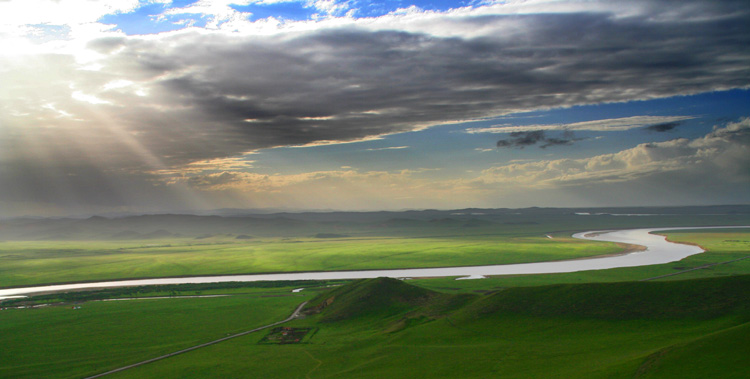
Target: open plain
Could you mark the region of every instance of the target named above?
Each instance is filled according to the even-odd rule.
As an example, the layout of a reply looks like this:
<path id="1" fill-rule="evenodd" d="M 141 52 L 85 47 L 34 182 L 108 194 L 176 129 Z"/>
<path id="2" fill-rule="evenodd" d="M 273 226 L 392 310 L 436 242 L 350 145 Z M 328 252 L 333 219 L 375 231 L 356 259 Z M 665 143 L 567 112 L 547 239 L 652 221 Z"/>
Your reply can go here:
<path id="1" fill-rule="evenodd" d="M 281 331 L 253 333 L 107 376 L 112 377 L 243 377 L 248 372 L 267 377 L 402 377 L 418 375 L 433 377 L 547 377 L 551 376 L 604 377 L 686 377 L 715 374 L 725 377 L 741 377 L 750 314 L 747 307 L 750 243 L 750 230 L 744 229 L 665 230 L 668 240 L 700 245 L 706 252 L 667 264 L 558 274 L 497 276 L 476 280 L 435 279 L 343 281 L 259 282 L 130 287 L 80 292 L 43 294 L 2 302 L 0 342 L 5 348 L 0 375 L 13 378 L 86 377 L 232 335 L 286 318 L 297 305 L 310 300 L 305 316 L 283 325 L 291 330 L 313 330 L 296 343 L 268 344 Z M 488 217 L 482 227 L 466 227 L 462 219 L 448 226 L 414 218 L 410 236 L 399 226 L 397 236 L 375 235 L 368 226 L 350 227 L 345 235 L 317 237 L 309 234 L 241 240 L 220 236 L 153 241 L 2 241 L 6 253 L 20 246 L 14 259 L 47 267 L 79 257 L 82 266 L 59 271 L 72 281 L 137 277 L 131 269 L 151 260 L 150 276 L 216 272 L 228 261 L 227 272 L 304 271 L 311 269 L 414 267 L 444 266 L 440 259 L 458 265 L 529 262 L 611 254 L 627 250 L 628 246 L 571 239 L 572 231 L 556 230 L 565 217 L 552 215 L 555 223 L 545 224 L 544 217 L 527 224 L 504 224 Z M 4 281 L 17 286 L 56 276 L 27 275 L 21 281 L 6 274 Z M 710 357 L 720 364 L 708 367 L 695 367 L 695 356 Z M 118 271 L 93 269 L 95 261 Z M 586 227 L 577 215 L 570 215 L 571 223 Z M 258 251 L 263 251 L 264 260 L 257 261 Z M 315 261 L 326 262 L 321 267 L 309 264 Z M 203 256 L 202 264 L 189 258 Z M 701 223 L 696 216 L 687 225 Z M 436 238 L 438 231 L 450 236 Z M 744 218 L 735 216 L 738 225 Z"/>

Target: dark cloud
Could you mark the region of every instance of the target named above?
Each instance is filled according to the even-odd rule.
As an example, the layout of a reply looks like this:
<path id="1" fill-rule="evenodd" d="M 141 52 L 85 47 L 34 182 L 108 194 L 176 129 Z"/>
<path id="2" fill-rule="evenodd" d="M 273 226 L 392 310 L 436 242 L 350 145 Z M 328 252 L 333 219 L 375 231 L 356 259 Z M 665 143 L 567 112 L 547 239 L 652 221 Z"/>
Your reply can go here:
<path id="1" fill-rule="evenodd" d="M 655 132 L 666 132 L 674 129 L 683 123 L 679 122 L 666 122 L 668 123 L 663 123 L 652 125 L 649 126 L 644 129 Z"/>
<path id="2" fill-rule="evenodd" d="M 51 161 L 46 164 L 26 161 L 22 162 L 9 162 L 0 165 L 0 205 L 7 207 L 12 203 L 17 203 L 22 205 L 30 203 L 45 204 L 47 213 L 59 210 L 64 214 L 82 212 L 87 209 L 95 210 L 112 209 L 136 205 L 144 209 L 180 209 L 192 200 L 180 194 L 180 189 L 152 185 L 157 177 L 144 173 L 118 173 L 102 168 L 70 162 L 57 162 Z"/>
<path id="3" fill-rule="evenodd" d="M 510 138 L 508 139 L 498 141 L 497 144 L 498 147 L 518 147 L 522 148 L 526 146 L 535 145 L 541 141 L 546 141 L 545 132 L 540 130 L 541 131 L 521 132 L 516 132 L 510 133 Z"/>
<path id="4" fill-rule="evenodd" d="M 545 131 L 541 130 L 536 131 L 522 132 L 513 132 L 509 134 L 510 138 L 497 141 L 497 147 L 503 148 L 508 147 L 513 147 L 522 148 L 529 146 L 540 144 L 539 148 L 545 148 L 558 145 L 569 145 L 580 139 L 574 137 L 573 133 L 569 131 L 564 132 L 561 137 L 548 137 Z"/>
<path id="5" fill-rule="evenodd" d="M 149 150 L 171 163 L 231 155 L 258 148 L 314 143 L 320 141 L 344 141 L 409 130 L 429 124 L 497 115 L 513 111 L 669 96 L 749 85 L 750 19 L 742 7 L 730 11 L 725 4 L 707 11 L 710 5 L 699 2 L 701 11 L 722 16 L 660 19 L 658 13 L 669 10 L 655 6 L 653 15 L 617 17 L 607 13 L 587 13 L 468 17 L 450 21 L 451 26 L 460 29 L 483 27 L 488 32 L 471 38 L 443 37 L 406 31 L 371 31 L 353 28 L 318 30 L 291 36 L 284 35 L 267 37 L 193 33 L 148 39 L 110 40 L 93 44 L 100 47 L 120 46 L 119 52 L 112 55 L 101 72 L 124 73 L 140 78 L 167 78 L 146 82 L 152 95 L 115 112 L 112 118 L 134 130 Z M 509 24 L 521 25 L 522 34 L 497 33 Z M 570 143 L 564 139 L 546 139 L 546 146 Z M 687 7 L 668 11 L 682 13 Z M 659 131 L 671 125 L 654 126 Z"/>
<path id="6" fill-rule="evenodd" d="M 100 38 L 89 42 L 87 45 L 88 48 L 95 51 L 99 53 L 105 54 L 110 53 L 122 46 L 123 46 L 126 40 L 124 37 L 107 37 L 105 38 Z"/>
<path id="7" fill-rule="evenodd" d="M 612 11 L 565 13 L 429 17 L 429 25 L 415 14 L 390 25 L 366 23 L 361 26 L 263 35 L 189 31 L 144 37 L 130 36 L 91 41 L 88 47 L 106 55 L 95 69 L 80 70 L 82 63 L 67 55 L 25 56 L 17 62 L 0 58 L 0 80 L 5 91 L 0 91 L 0 163 L 25 160 L 26 166 L 40 167 L 55 158 L 59 172 L 77 172 L 80 179 L 71 191 L 117 186 L 130 174 L 147 188 L 150 180 L 143 170 L 181 165 L 200 160 L 233 156 L 255 149 L 352 140 L 417 129 L 446 122 L 495 116 L 527 110 L 654 98 L 750 86 L 750 11 L 745 2 L 655 1 L 611 6 Z M 572 144 L 573 138 L 524 133 L 498 142 L 498 147 L 551 146 Z M 18 191 L 35 186 L 30 176 L 16 175 Z M 105 85 L 119 81 L 131 87 L 113 88 Z M 111 202 L 128 202 L 113 196 Z M 55 198 L 52 192 L 39 196 Z M 68 175 L 59 182 L 73 181 Z"/>

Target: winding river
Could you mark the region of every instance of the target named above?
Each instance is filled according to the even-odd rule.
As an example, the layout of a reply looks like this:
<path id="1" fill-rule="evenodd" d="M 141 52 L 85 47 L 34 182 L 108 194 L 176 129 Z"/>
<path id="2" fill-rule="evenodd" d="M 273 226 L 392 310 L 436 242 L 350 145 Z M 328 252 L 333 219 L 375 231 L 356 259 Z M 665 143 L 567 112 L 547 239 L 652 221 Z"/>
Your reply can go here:
<path id="1" fill-rule="evenodd" d="M 482 278 L 486 276 L 505 275 L 564 273 L 582 271 L 661 264 L 677 261 L 704 251 L 696 246 L 669 242 L 662 236 L 651 234 L 651 232 L 672 230 L 746 228 L 750 226 L 722 227 L 682 227 L 635 229 L 608 231 L 593 231 L 574 234 L 574 238 L 597 241 L 616 242 L 644 246 L 645 250 L 621 255 L 569 260 L 516 264 L 431 268 L 349 271 L 312 272 L 238 275 L 187 277 L 144 279 L 54 285 L 18 288 L 0 289 L 0 300 L 8 298 L 43 292 L 52 292 L 79 289 L 170 284 L 227 282 L 238 281 L 307 280 L 356 279 L 383 277 L 407 278 L 430 277 L 458 277 L 462 279 Z"/>

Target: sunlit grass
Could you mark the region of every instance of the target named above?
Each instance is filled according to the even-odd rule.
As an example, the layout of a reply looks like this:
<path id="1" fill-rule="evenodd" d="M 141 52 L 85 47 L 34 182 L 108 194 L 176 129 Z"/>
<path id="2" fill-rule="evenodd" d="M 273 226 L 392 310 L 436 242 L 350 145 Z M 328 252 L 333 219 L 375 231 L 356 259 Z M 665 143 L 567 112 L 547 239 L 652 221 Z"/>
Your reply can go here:
<path id="1" fill-rule="evenodd" d="M 278 238 L 239 242 L 228 240 L 197 243 L 193 240 L 126 242 L 79 241 L 75 242 L 0 242 L 0 286 L 12 286 L 79 281 L 194 275 L 376 269 L 459 266 L 518 263 L 566 259 L 614 253 L 622 250 L 616 244 L 583 241 L 570 238 L 522 237 L 482 237 L 428 238 L 378 237 L 368 238 L 319 239 L 309 238 L 286 239 Z"/>
<path id="2" fill-rule="evenodd" d="M 507 287 L 522 286 L 531 286 L 561 283 L 577 283 L 610 282 L 642 280 L 673 274 L 678 274 L 655 279 L 661 281 L 750 274 L 750 258 L 736 261 L 736 259 L 750 256 L 750 229 L 717 230 L 660 232 L 672 241 L 702 245 L 706 252 L 688 257 L 680 261 L 665 264 L 612 269 L 541 275 L 517 275 L 501 276 L 478 280 L 465 280 L 457 281 L 452 278 L 416 279 L 412 282 L 430 289 L 455 292 L 466 291 L 492 291 Z M 697 270 L 685 271 L 707 265 L 713 265 Z M 714 265 L 723 262 L 731 263 Z"/>
<path id="3" fill-rule="evenodd" d="M 739 287 L 732 296 L 704 281 L 699 290 L 690 282 L 673 282 L 699 276 L 704 278 L 750 274 L 750 259 L 711 267 L 657 280 L 674 283 L 620 283 L 612 287 L 592 285 L 562 287 L 553 292 L 546 288 L 511 289 L 507 287 L 560 283 L 626 282 L 682 271 L 688 268 L 732 260 L 749 254 L 750 230 L 669 232 L 669 239 L 701 244 L 708 251 L 671 264 L 564 274 L 512 276 L 458 282 L 449 278 L 416 280 L 406 282 L 446 292 L 474 293 L 477 301 L 463 306 L 450 316 L 398 329 L 384 327 L 403 316 L 373 321 L 373 317 L 334 323 L 319 323 L 315 317 L 294 321 L 291 325 L 321 327 L 309 345 L 257 345 L 264 334 L 246 336 L 117 374 L 113 378 L 220 377 L 243 377 L 249 373 L 258 377 L 396 377 L 418 374 L 431 377 L 598 377 L 631 378 L 638 372 L 660 376 L 662 368 L 672 377 L 684 377 L 686 362 L 697 362 L 688 373 L 735 377 L 745 357 L 748 331 L 746 309 L 741 307 L 725 314 L 717 305 L 726 304 L 716 297 L 726 296 L 730 300 L 748 293 Z M 0 311 L 0 344 L 5 347 L 0 372 L 1 377 L 80 377 L 167 352 L 256 324 L 286 317 L 296 304 L 316 294 L 303 290 L 300 297 L 264 297 L 289 294 L 290 288 L 203 290 L 202 294 L 227 292 L 242 295 L 226 298 L 149 300 L 105 303 L 88 302 L 79 310 L 62 307 Z M 298 245 L 299 261 L 304 262 L 304 252 L 313 257 L 324 249 L 352 247 L 356 240 L 303 240 L 299 242 L 272 239 L 239 244 L 194 246 L 202 249 L 216 247 L 219 255 L 252 247 L 266 252 Z M 451 246 L 477 251 L 486 244 L 505 240 L 505 246 L 523 244 L 556 246 L 566 244 L 543 238 L 489 239 L 479 241 L 455 239 Z M 398 250 L 398 241 L 409 247 L 446 244 L 444 240 L 422 238 L 421 245 L 411 239 L 379 238 L 382 254 Z M 632 295 L 634 315 L 625 315 L 610 305 L 599 306 L 596 300 L 609 295 Z M 192 246 L 138 247 L 133 255 L 152 256 L 154 250 L 167 249 L 157 256 L 185 256 Z M 55 243 L 27 244 L 18 251 L 45 257 L 49 252 L 36 251 L 40 245 L 52 249 Z M 719 295 L 710 297 L 715 305 L 701 308 L 703 301 L 693 301 L 713 289 Z M 719 368 L 699 364 L 705 354 L 721 364 Z M 499 291 L 497 301 L 486 303 L 494 297 L 479 297 L 480 292 Z M 81 257 L 87 252 L 72 252 L 74 243 L 60 249 Z M 497 305 L 505 311 L 486 312 L 488 305 Z M 106 253 L 109 243 L 95 245 Z"/>

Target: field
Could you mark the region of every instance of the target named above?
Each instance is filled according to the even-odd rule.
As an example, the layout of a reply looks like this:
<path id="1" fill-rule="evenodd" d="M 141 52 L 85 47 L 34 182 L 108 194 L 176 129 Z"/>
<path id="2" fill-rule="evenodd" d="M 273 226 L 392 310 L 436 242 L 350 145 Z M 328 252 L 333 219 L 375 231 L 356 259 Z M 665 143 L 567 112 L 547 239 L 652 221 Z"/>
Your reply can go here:
<path id="1" fill-rule="evenodd" d="M 562 274 L 514 276 L 461 281 L 445 278 L 398 281 L 381 279 L 350 283 L 256 283 L 159 287 L 97 291 L 32 298 L 29 303 L 53 303 L 45 307 L 0 310 L 0 378 L 77 378 L 101 372 L 285 319 L 299 303 L 309 299 L 308 316 L 282 326 L 309 331 L 293 344 L 268 329 L 109 376 L 113 378 L 158 378 L 253 377 L 519 377 L 641 378 L 742 377 L 748 370 L 750 306 L 750 252 L 750 230 L 715 230 L 707 231 L 670 231 L 668 239 L 702 245 L 708 252 L 665 265 Z M 622 247 L 571 240 L 568 232 L 549 232 L 554 238 L 547 238 L 540 224 L 527 224 L 496 235 L 486 235 L 496 224 L 439 239 L 426 229 L 411 230 L 412 236 L 265 237 L 239 241 L 228 236 L 196 239 L 181 238 L 161 241 L 1 241 L 4 262 L 24 262 L 10 268 L 0 266 L 3 280 L 10 285 L 119 277 L 197 274 L 213 270 L 301 271 L 311 269 L 381 268 L 385 265 L 437 265 L 444 259 L 454 265 L 557 259 L 619 251 Z M 91 301 L 98 298 L 155 297 L 123 301 Z M 224 297 L 185 297 L 228 294 Z"/>
<path id="2" fill-rule="evenodd" d="M 750 258 L 734 261 L 750 256 L 750 228 L 718 231 L 713 230 L 680 232 L 674 231 L 661 233 L 673 241 L 696 244 L 708 251 L 704 253 L 692 256 L 677 262 L 660 265 L 558 274 L 539 275 L 506 276 L 475 280 L 467 280 L 457 281 L 452 278 L 440 278 L 423 280 L 419 279 L 413 281 L 415 284 L 440 291 L 456 292 L 475 291 L 490 291 L 512 286 L 532 286 L 562 283 L 581 283 L 637 281 L 678 273 L 678 275 L 664 277 L 656 280 L 677 280 L 750 274 Z M 735 262 L 716 265 L 697 270 L 685 272 L 686 270 L 729 261 Z"/>
<path id="3" fill-rule="evenodd" d="M 292 295 L 290 287 L 271 290 L 258 290 L 226 297 L 151 299 L 120 301 L 93 301 L 28 309 L 7 309 L 0 312 L 0 339 L 4 347 L 1 353 L 0 378 L 74 378 L 116 368 L 127 362 L 136 362 L 243 331 L 288 317 L 292 309 L 311 295 L 306 293 Z"/>
<path id="4" fill-rule="evenodd" d="M 452 266 L 515 263 L 565 259 L 614 253 L 623 249 L 612 243 L 599 243 L 576 240 L 565 236 L 552 240 L 545 237 L 503 237 L 481 236 L 472 238 L 465 237 L 445 238 L 406 238 L 398 237 L 327 239 L 297 239 L 293 240 L 271 239 L 246 242 L 227 241 L 198 244 L 183 241 L 141 244 L 130 242 L 100 241 L 12 242 L 0 243 L 0 287 L 80 281 L 197 275 L 309 271 L 319 271 Z"/>
<path id="5" fill-rule="evenodd" d="M 379 307 L 361 311 L 362 301 L 337 292 L 343 304 L 335 310 L 333 319 L 326 312 L 289 324 L 295 327 L 315 326 L 321 329 L 306 345 L 259 345 L 262 335 L 248 336 L 117 374 L 112 378 L 175 377 L 196 378 L 209 376 L 242 377 L 248 372 L 258 377 L 367 377 L 562 377 L 601 378 L 664 377 L 661 370 L 672 371 L 675 378 L 698 377 L 741 378 L 746 372 L 745 356 L 750 350 L 745 342 L 750 335 L 750 314 L 746 304 L 750 282 L 746 276 L 740 279 L 724 278 L 699 281 L 609 285 L 593 284 L 520 288 L 487 296 L 445 298 L 441 295 L 404 295 L 408 289 L 380 285 L 355 289 L 357 294 L 377 303 Z M 705 353 L 710 354 L 710 365 L 693 362 L 687 376 L 682 363 Z M 604 310 L 601 305 L 618 305 Z M 682 293 L 675 298 L 668 298 L 673 293 Z M 570 308 L 571 301 L 579 306 Z"/>
<path id="6" fill-rule="evenodd" d="M 157 277 L 282 272 L 349 270 L 458 266 L 519 263 L 567 259 L 621 252 L 624 247 L 609 243 L 575 240 L 569 236 L 577 231 L 656 226 L 750 224 L 750 213 L 711 215 L 657 215 L 645 217 L 576 215 L 572 210 L 529 209 L 516 212 L 503 211 L 498 213 L 434 211 L 374 214 L 320 214 L 288 216 L 263 219 L 184 216 L 144 216 L 116 219 L 57 220 L 0 222 L 0 288 L 42 284 Z M 718 212 L 712 208 L 701 212 Z"/>

